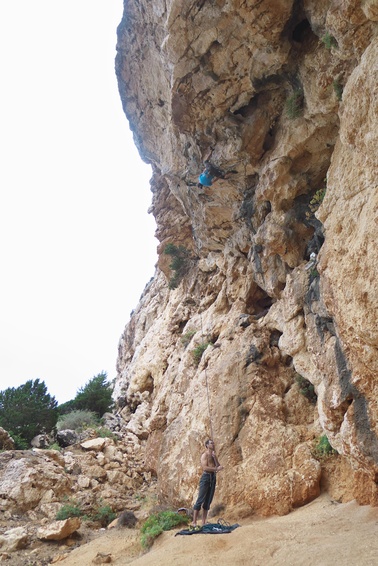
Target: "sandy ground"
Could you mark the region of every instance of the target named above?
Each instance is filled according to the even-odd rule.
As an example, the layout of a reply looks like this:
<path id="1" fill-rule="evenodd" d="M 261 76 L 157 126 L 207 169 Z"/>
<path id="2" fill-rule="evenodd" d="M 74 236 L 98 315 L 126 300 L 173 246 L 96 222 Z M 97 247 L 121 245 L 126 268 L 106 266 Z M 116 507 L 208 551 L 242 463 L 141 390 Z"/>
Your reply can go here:
<path id="1" fill-rule="evenodd" d="M 104 532 L 96 539 L 72 551 L 60 564 L 67 566 L 89 566 L 98 553 L 111 554 L 111 563 L 118 566 L 130 564 L 134 566 L 196 566 L 204 561 L 221 566 L 340 566 L 348 565 L 369 566 L 378 566 L 378 509 L 367 506 L 358 506 L 354 501 L 343 505 L 333 501 L 325 494 L 313 502 L 284 517 L 256 518 L 239 521 L 240 526 L 231 533 L 218 535 L 198 534 L 187 536 L 175 536 L 177 531 L 164 532 L 156 541 L 150 551 L 142 555 L 139 543 L 139 531 L 119 528 Z"/>

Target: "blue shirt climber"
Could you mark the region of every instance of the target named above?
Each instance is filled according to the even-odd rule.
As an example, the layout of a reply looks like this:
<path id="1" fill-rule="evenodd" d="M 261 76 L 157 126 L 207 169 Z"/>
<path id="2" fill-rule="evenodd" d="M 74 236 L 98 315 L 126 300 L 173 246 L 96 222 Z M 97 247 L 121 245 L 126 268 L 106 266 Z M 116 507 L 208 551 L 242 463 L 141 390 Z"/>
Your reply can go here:
<path id="1" fill-rule="evenodd" d="M 213 180 L 215 179 L 215 175 L 210 173 L 208 170 L 205 170 L 199 177 L 199 182 L 201 185 L 209 187 L 212 186 Z"/>
<path id="2" fill-rule="evenodd" d="M 202 186 L 211 187 L 215 179 L 221 178 L 225 178 L 225 173 L 221 170 L 213 165 L 209 161 L 205 161 L 205 169 L 201 174 L 198 179 L 199 181 L 199 185 Z"/>

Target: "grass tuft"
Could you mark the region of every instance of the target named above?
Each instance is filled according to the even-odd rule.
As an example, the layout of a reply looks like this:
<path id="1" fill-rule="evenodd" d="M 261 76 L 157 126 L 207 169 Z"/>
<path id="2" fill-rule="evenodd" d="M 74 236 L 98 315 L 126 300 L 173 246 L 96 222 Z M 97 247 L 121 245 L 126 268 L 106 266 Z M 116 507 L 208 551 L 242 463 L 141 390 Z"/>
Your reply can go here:
<path id="1" fill-rule="evenodd" d="M 161 511 L 161 512 L 153 514 L 144 522 L 141 528 L 142 537 L 141 538 L 141 544 L 144 549 L 147 549 L 151 547 L 154 541 L 163 531 L 167 531 L 179 525 L 186 525 L 190 520 L 189 516 L 184 516 L 172 511 Z"/>
<path id="2" fill-rule="evenodd" d="M 285 108 L 286 114 L 288 118 L 293 119 L 297 118 L 302 115 L 303 111 L 304 99 L 304 95 L 302 89 L 297 89 L 286 101 Z"/>
<path id="3" fill-rule="evenodd" d="M 69 502 L 62 506 L 60 510 L 57 512 L 56 516 L 56 520 L 65 520 L 69 518 L 76 517 L 81 517 L 83 516 L 83 512 L 76 502 Z"/>
<path id="4" fill-rule="evenodd" d="M 326 435 L 323 435 L 318 438 L 314 447 L 313 455 L 319 460 L 326 459 L 331 456 L 339 454 L 331 445 Z"/>
<path id="5" fill-rule="evenodd" d="M 337 42 L 334 36 L 332 35 L 327 31 L 326 32 L 322 38 L 321 39 L 322 43 L 324 44 L 326 48 L 330 50 L 332 47 L 337 48 L 338 46 Z"/>
<path id="6" fill-rule="evenodd" d="M 206 350 L 208 346 L 212 344 L 211 342 L 205 342 L 207 343 L 202 343 L 195 348 L 191 351 L 193 358 L 197 366 L 199 365 L 200 361 L 205 350 Z"/>
<path id="7" fill-rule="evenodd" d="M 190 252 L 183 246 L 176 246 L 172 243 L 168 243 L 164 250 L 164 254 L 171 255 L 172 261 L 169 268 L 173 271 L 173 275 L 169 282 L 169 288 L 173 290 L 177 288 L 185 274 L 186 274 L 189 268 L 189 262 Z"/>

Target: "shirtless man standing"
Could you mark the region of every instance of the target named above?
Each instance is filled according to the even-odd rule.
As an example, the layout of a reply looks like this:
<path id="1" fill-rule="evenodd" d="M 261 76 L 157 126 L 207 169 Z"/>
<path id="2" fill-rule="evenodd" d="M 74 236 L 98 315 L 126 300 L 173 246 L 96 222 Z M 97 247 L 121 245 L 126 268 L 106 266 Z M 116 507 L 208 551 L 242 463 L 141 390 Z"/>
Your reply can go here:
<path id="1" fill-rule="evenodd" d="M 200 479 L 198 497 L 193 509 L 193 517 L 192 528 L 197 526 L 198 515 L 202 506 L 202 525 L 206 524 L 207 515 L 214 495 L 216 484 L 216 473 L 222 470 L 224 468 L 219 463 L 215 451 L 214 442 L 208 439 L 205 443 L 206 451 L 201 456 L 201 464 L 203 471 L 203 473 Z"/>

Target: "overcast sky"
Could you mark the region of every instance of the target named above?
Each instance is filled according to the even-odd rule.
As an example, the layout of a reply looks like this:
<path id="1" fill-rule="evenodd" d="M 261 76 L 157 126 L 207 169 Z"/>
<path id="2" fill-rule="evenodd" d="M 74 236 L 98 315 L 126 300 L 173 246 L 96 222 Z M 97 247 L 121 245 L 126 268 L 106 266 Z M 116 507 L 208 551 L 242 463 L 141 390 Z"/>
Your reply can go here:
<path id="1" fill-rule="evenodd" d="M 147 212 L 151 200 L 149 181 L 152 171 L 141 160 L 135 148 L 119 96 L 114 68 L 116 29 L 122 17 L 123 0 L 34 0 L 0 0 L 0 58 L 2 85 L 0 93 L 0 132 L 1 154 L 0 179 L 1 202 L 0 211 L 1 262 L 0 297 L 0 390 L 38 378 L 46 383 L 49 392 L 61 403 L 74 398 L 78 388 L 103 370 L 114 379 L 118 342 L 131 311 L 137 304 L 145 285 L 153 275 L 156 258 L 155 221 Z"/>

